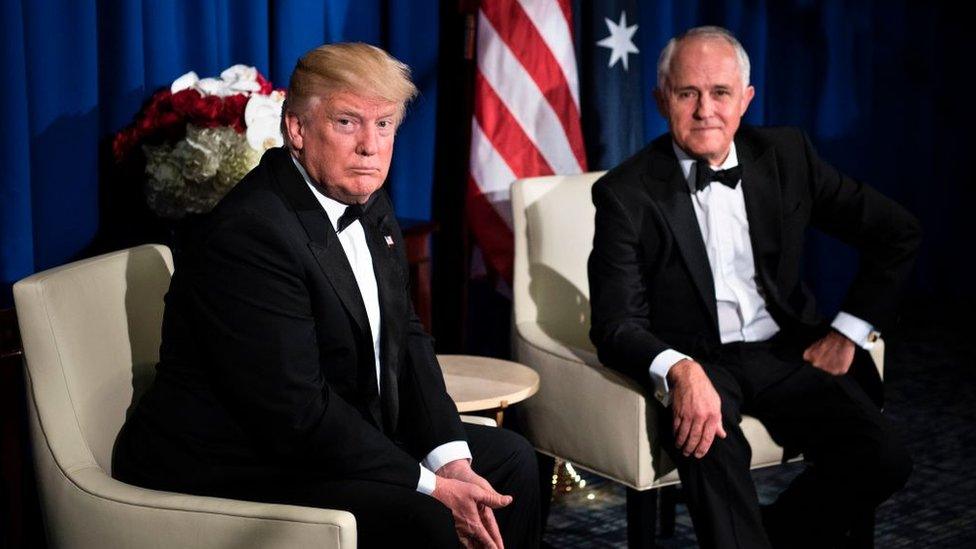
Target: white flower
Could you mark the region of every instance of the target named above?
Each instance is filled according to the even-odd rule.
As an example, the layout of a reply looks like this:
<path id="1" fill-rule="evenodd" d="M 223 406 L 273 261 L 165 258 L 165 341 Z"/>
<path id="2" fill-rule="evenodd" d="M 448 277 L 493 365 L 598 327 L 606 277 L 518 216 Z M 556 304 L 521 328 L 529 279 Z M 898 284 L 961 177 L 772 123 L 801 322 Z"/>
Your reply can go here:
<path id="1" fill-rule="evenodd" d="M 212 95 L 222 97 L 236 94 L 239 92 L 232 90 L 224 80 L 215 78 L 205 78 L 196 82 L 194 86 L 202 95 Z"/>
<path id="2" fill-rule="evenodd" d="M 254 150 L 263 152 L 269 148 L 281 146 L 283 141 L 280 131 L 280 123 L 284 94 L 280 92 L 274 92 L 267 96 L 256 94 L 251 96 L 245 108 L 244 114 L 246 129 L 246 137 L 249 144 Z"/>
<path id="3" fill-rule="evenodd" d="M 193 87 L 199 80 L 197 73 L 191 71 L 182 75 L 171 83 L 171 93 L 175 94 L 185 89 Z"/>
<path id="4" fill-rule="evenodd" d="M 260 85 L 257 81 L 258 72 L 255 67 L 238 64 L 225 69 L 221 74 L 221 79 L 227 83 L 228 88 L 237 92 L 256 92 L 260 91 Z"/>
<path id="5" fill-rule="evenodd" d="M 247 82 L 256 82 L 258 73 L 255 67 L 241 64 L 236 64 L 226 69 L 220 74 L 220 78 L 228 83 L 240 81 Z"/>

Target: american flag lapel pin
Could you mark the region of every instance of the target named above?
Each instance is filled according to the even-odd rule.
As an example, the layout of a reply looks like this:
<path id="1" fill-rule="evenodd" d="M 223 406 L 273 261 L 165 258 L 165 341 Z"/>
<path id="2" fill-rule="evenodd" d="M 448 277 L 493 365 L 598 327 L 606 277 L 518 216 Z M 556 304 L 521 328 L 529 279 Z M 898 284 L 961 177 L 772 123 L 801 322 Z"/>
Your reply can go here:
<path id="1" fill-rule="evenodd" d="M 394 242 L 391 235 L 385 235 L 384 238 L 388 248 L 393 248 L 394 246 Z"/>

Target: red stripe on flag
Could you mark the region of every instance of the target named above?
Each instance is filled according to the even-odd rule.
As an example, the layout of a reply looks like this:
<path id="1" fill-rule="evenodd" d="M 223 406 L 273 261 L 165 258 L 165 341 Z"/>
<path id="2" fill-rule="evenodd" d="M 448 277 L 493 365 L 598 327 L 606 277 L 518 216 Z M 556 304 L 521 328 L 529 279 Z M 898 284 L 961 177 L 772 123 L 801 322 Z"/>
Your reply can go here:
<path id="1" fill-rule="evenodd" d="M 505 105 L 482 75 L 480 71 L 476 71 L 475 80 L 476 101 L 474 114 L 484 133 L 495 149 L 505 161 L 517 178 L 541 175 L 550 175 L 554 173 L 551 167 Z"/>
<path id="2" fill-rule="evenodd" d="M 580 122 L 580 115 L 572 96 L 569 86 L 556 58 L 540 33 L 519 4 L 513 0 L 501 0 L 482 3 L 482 10 L 488 20 L 536 84 L 554 110 L 562 126 L 574 155 L 582 170 L 586 171 L 586 160 L 585 149 Z"/>
<path id="3" fill-rule="evenodd" d="M 566 19 L 568 27 L 569 27 L 571 36 L 573 35 L 573 31 L 574 27 L 573 21 L 571 4 L 571 0 L 556 0 L 563 14 Z"/>
<path id="4" fill-rule="evenodd" d="M 469 225 L 482 251 L 485 262 L 489 268 L 511 284 L 513 273 L 513 234 L 487 198 L 481 191 L 474 179 L 469 175 L 467 183 L 466 202 L 466 212 Z"/>

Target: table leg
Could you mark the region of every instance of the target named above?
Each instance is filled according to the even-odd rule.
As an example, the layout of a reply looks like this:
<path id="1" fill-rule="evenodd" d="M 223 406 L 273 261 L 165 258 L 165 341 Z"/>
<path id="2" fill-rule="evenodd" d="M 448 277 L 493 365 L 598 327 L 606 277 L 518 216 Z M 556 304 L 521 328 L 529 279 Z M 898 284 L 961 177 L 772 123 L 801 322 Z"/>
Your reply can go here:
<path id="1" fill-rule="evenodd" d="M 500 404 L 499 408 L 496 412 L 496 423 L 498 427 L 502 427 L 504 416 L 504 411 L 508 406 L 508 402 L 503 400 Z"/>

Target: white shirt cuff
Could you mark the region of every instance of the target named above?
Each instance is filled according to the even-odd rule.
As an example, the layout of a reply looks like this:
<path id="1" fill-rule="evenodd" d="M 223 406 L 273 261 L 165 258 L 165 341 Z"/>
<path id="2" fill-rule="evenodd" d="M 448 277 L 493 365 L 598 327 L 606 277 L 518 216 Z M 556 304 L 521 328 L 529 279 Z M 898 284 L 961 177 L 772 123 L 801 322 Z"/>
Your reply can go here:
<path id="1" fill-rule="evenodd" d="M 436 486 L 436 476 L 433 472 L 421 465 L 420 466 L 420 475 L 416 490 L 417 491 L 426 495 L 431 495 Z"/>
<path id="2" fill-rule="evenodd" d="M 435 472 L 448 463 L 460 459 L 466 459 L 471 460 L 472 456 L 470 450 L 466 441 L 453 441 L 440 445 L 431 451 L 422 462 L 422 465 L 430 470 Z"/>
<path id="3" fill-rule="evenodd" d="M 682 359 L 692 359 L 683 354 L 672 349 L 668 349 L 658 354 L 653 360 L 649 368 L 649 373 L 655 385 L 655 391 L 654 396 L 662 405 L 667 406 L 670 404 L 670 392 L 666 377 L 671 367 Z"/>
<path id="4" fill-rule="evenodd" d="M 864 349 L 869 350 L 874 347 L 874 343 L 880 335 L 874 329 L 873 325 L 857 317 L 842 311 L 837 314 L 830 326 L 848 338 L 858 346 Z"/>

